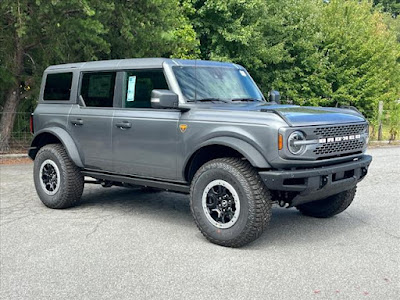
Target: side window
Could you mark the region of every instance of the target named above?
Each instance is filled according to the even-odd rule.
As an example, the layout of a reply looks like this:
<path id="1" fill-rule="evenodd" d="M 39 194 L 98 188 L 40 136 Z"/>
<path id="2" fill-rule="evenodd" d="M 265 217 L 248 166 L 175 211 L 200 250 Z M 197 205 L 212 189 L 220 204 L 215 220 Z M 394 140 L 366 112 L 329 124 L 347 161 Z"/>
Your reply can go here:
<path id="1" fill-rule="evenodd" d="M 123 100 L 123 107 L 130 108 L 151 108 L 151 91 L 154 89 L 168 89 L 168 85 L 162 70 L 146 70 L 130 71 L 126 72 L 126 76 L 124 88 Z"/>
<path id="2" fill-rule="evenodd" d="M 114 89 L 116 73 L 114 72 L 99 72 L 97 73 L 84 73 L 82 77 L 81 89 L 80 93 L 87 107 L 113 107 L 113 103 Z"/>
<path id="3" fill-rule="evenodd" d="M 70 100 L 71 87 L 72 81 L 72 72 L 66 73 L 48 74 L 46 78 L 45 88 L 43 98 L 45 100 L 55 100 L 66 101 Z"/>

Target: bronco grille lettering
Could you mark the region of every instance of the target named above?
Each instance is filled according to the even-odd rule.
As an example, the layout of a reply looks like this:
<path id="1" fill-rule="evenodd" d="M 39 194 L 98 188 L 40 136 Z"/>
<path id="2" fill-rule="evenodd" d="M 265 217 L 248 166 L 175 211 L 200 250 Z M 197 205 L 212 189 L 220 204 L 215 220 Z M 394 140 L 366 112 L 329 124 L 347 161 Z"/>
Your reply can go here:
<path id="1" fill-rule="evenodd" d="M 332 137 L 326 138 L 320 138 L 318 141 L 319 144 L 323 144 L 327 143 L 338 142 L 351 140 L 360 139 L 361 137 L 361 135 L 359 134 L 355 135 L 345 136 Z"/>

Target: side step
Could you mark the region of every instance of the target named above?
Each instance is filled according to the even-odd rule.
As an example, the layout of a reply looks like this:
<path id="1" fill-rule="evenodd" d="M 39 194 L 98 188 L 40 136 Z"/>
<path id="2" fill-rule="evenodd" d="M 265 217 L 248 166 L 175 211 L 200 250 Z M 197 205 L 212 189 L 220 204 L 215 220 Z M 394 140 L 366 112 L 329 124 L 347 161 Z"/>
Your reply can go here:
<path id="1" fill-rule="evenodd" d="M 119 182 L 127 183 L 141 186 L 145 186 L 157 188 L 172 191 L 184 193 L 190 193 L 190 188 L 188 184 L 180 183 L 167 182 L 154 179 L 150 179 L 131 176 L 123 175 L 118 175 L 112 174 L 93 171 L 83 170 L 82 173 L 85 176 L 89 176 L 98 179 Z"/>

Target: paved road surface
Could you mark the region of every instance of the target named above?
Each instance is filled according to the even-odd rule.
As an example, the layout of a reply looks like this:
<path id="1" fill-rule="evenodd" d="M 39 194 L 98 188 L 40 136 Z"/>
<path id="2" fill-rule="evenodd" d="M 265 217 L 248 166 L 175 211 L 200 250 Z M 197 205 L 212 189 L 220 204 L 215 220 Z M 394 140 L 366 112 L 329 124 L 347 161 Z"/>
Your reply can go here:
<path id="1" fill-rule="evenodd" d="M 173 193 L 149 193 L 114 187 L 107 189 L 93 185 L 86 185 L 81 206 L 66 210 L 53 210 L 45 208 L 38 199 L 32 181 L 32 164 L 0 166 L 1 195 L 0 234 L 1 282 L 0 299 L 247 299 L 399 299 L 400 253 L 400 147 L 373 149 L 369 151 L 374 157 L 369 176 L 360 184 L 356 199 L 347 211 L 331 219 L 321 220 L 302 216 L 294 209 L 274 208 L 271 227 L 259 240 L 241 249 L 230 249 L 211 244 L 205 240 L 197 229 L 190 214 L 187 196 Z"/>

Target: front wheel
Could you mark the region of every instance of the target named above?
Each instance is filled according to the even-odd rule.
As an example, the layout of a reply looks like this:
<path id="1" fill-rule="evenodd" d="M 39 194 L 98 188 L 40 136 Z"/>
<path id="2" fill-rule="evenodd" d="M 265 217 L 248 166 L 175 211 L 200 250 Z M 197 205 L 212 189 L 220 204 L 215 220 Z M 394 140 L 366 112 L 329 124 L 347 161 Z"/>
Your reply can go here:
<path id="1" fill-rule="evenodd" d="M 271 209 L 272 203 L 270 194 L 255 169 L 251 166 L 249 162 L 236 158 L 222 158 L 210 161 L 201 167 L 194 176 L 191 187 L 191 208 L 192 214 L 198 227 L 202 233 L 209 241 L 223 246 L 234 247 L 239 247 L 249 243 L 259 237 L 267 226 L 271 217 Z"/>
<path id="2" fill-rule="evenodd" d="M 295 207 L 304 215 L 319 218 L 328 218 L 340 213 L 347 209 L 352 202 L 355 196 L 356 192 L 356 187 L 351 189 L 328 197 L 320 200 L 308 203 L 302 204 Z"/>

